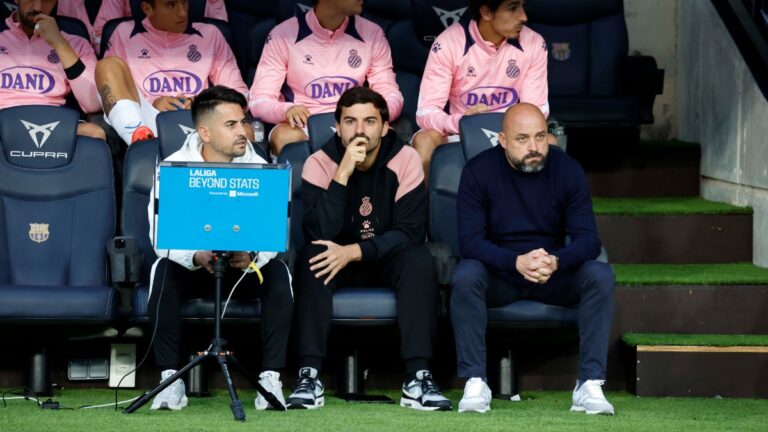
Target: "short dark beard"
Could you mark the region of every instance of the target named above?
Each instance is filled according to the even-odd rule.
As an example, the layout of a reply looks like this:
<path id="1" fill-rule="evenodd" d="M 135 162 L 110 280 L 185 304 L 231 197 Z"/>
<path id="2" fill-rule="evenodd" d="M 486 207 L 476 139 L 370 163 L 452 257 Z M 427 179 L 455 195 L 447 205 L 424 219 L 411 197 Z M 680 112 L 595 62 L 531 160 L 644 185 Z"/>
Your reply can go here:
<path id="1" fill-rule="evenodd" d="M 33 14 L 29 12 L 23 15 L 17 12 L 18 21 L 23 28 L 34 29 L 35 24 L 33 20 L 35 16 L 41 14 L 41 12 L 37 12 Z"/>
<path id="2" fill-rule="evenodd" d="M 526 173 L 537 173 L 541 171 L 545 166 L 548 158 L 548 154 L 543 156 L 541 153 L 535 151 L 529 153 L 521 159 L 515 159 L 511 157 L 505 153 L 508 161 L 513 168 L 521 172 Z M 535 158 L 536 156 L 541 158 L 540 162 L 539 162 L 534 165 L 530 165 L 526 164 L 526 160 Z"/>

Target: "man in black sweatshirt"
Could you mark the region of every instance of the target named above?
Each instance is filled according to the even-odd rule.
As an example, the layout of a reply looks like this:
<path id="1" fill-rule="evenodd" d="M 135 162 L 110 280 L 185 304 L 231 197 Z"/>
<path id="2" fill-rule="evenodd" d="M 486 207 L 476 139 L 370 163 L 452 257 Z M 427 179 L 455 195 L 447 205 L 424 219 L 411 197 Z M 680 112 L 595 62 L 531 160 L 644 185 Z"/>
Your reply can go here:
<path id="1" fill-rule="evenodd" d="M 484 412 L 490 409 L 491 392 L 486 384 L 485 332 L 487 323 L 487 307 L 498 307 L 523 299 L 531 299 L 550 304 L 578 307 L 580 346 L 578 382 L 573 394 L 571 411 L 613 415 L 614 409 L 604 396 L 600 387 L 604 384 L 607 352 L 613 311 L 614 276 L 608 264 L 594 261 L 601 252 L 587 179 L 580 165 L 558 148 L 547 144 L 547 122 L 538 107 L 521 102 L 506 111 L 498 146 L 482 152 L 468 162 L 462 172 L 457 198 L 457 208 L 459 243 L 462 259 L 454 271 L 450 307 L 456 342 L 459 377 L 467 378 L 464 395 L 459 404 L 459 412 L 468 411 Z M 565 243 L 566 235 L 570 237 L 570 244 Z"/>
<path id="2" fill-rule="evenodd" d="M 345 92 L 338 101 L 335 113 L 337 135 L 306 161 L 302 174 L 302 198 L 305 208 L 303 228 L 308 244 L 299 253 L 295 269 L 295 293 L 300 370 L 297 385 L 287 402 L 289 408 L 315 408 L 324 405 L 323 388 L 318 376 L 326 351 L 327 338 L 332 316 L 332 293 L 336 287 L 349 284 L 374 286 L 383 284 L 394 287 L 397 297 L 397 315 L 401 337 L 401 355 L 405 362 L 406 374 L 400 405 L 421 410 L 450 410 L 451 402 L 441 395 L 428 369 L 436 330 L 438 292 L 432 257 L 423 243 L 426 221 L 426 202 L 423 171 L 418 154 L 411 148 L 404 145 L 388 127 L 388 106 L 382 96 L 368 88 L 356 87 Z"/>

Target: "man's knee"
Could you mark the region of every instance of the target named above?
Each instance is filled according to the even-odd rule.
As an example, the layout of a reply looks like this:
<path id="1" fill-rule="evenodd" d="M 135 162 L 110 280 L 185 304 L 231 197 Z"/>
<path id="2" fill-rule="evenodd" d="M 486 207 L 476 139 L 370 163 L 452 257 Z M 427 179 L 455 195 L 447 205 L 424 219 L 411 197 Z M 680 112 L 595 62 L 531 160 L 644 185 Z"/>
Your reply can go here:
<path id="1" fill-rule="evenodd" d="M 281 123 L 276 126 L 270 138 L 273 153 L 278 156 L 281 150 L 288 144 L 307 140 L 308 138 L 301 128 L 292 127 L 285 123 Z"/>
<path id="2" fill-rule="evenodd" d="M 103 128 L 96 124 L 87 122 L 85 123 L 79 123 L 77 129 L 77 135 L 89 137 L 97 139 L 106 140 L 106 134 Z"/>
<path id="3" fill-rule="evenodd" d="M 417 245 L 397 252 L 397 258 L 400 262 L 399 267 L 405 272 L 412 272 L 427 275 L 434 275 L 435 269 L 434 260 L 428 248 L 424 245 Z"/>
<path id="4" fill-rule="evenodd" d="M 274 290 L 273 295 L 280 300 L 281 303 L 292 303 L 293 297 L 288 267 L 281 261 L 277 259 L 273 259 L 263 267 L 266 271 L 264 277 L 270 279 L 269 289 Z"/>
<path id="5" fill-rule="evenodd" d="M 129 71 L 127 63 L 121 58 L 114 56 L 110 56 L 98 61 L 95 70 L 95 75 L 97 82 L 108 77 L 117 72 L 124 71 Z"/>
<path id="6" fill-rule="evenodd" d="M 582 265 L 579 271 L 582 275 L 582 279 L 588 282 L 583 286 L 590 287 L 605 295 L 612 295 L 615 287 L 615 276 L 609 264 L 597 261 L 588 261 Z"/>
<path id="7" fill-rule="evenodd" d="M 483 290 L 487 284 L 488 275 L 487 270 L 484 265 L 479 261 L 471 259 L 462 259 L 457 265 L 454 271 L 451 284 L 452 300 L 461 298 L 479 289 Z"/>
<path id="8" fill-rule="evenodd" d="M 445 139 L 440 133 L 434 130 L 421 130 L 415 134 L 412 141 L 412 145 L 419 154 L 423 162 L 427 162 L 431 160 L 432 153 L 433 153 L 437 146 L 443 143 Z"/>

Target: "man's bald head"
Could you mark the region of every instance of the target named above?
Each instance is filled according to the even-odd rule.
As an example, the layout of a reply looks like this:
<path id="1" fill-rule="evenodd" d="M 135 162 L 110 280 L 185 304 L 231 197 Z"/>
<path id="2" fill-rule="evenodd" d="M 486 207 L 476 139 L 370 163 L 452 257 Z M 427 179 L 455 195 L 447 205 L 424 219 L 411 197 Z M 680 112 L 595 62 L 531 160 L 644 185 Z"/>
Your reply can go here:
<path id="1" fill-rule="evenodd" d="M 507 159 L 514 169 L 525 172 L 538 172 L 544 167 L 548 153 L 547 132 L 547 122 L 539 108 L 529 103 L 519 103 L 512 106 L 506 111 L 503 121 L 503 129 L 499 136 L 499 143 L 504 148 Z"/>

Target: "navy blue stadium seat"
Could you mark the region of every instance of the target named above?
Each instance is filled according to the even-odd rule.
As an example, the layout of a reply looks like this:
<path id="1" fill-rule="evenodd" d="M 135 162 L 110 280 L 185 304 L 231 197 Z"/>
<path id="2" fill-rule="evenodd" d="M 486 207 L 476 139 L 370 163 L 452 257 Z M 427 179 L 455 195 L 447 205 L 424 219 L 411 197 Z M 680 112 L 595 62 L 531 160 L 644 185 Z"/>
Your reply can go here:
<path id="1" fill-rule="evenodd" d="M 147 321 L 148 313 L 149 276 L 152 265 L 157 258 L 150 241 L 147 211 L 154 175 L 156 163 L 169 156 L 180 148 L 189 133 L 194 132 L 190 110 L 160 112 L 157 118 L 158 138 L 134 143 L 129 147 L 125 157 L 123 184 L 123 200 L 120 230 L 121 235 L 135 238 L 143 257 L 141 282 L 134 288 L 131 298 L 132 310 L 129 317 L 135 322 Z M 260 314 L 259 301 L 250 301 L 232 300 L 228 306 L 225 320 L 238 320 L 258 318 Z M 212 319 L 214 306 L 211 299 L 191 299 L 182 304 L 182 317 L 189 319 Z"/>
<path id="2" fill-rule="evenodd" d="M 0 243 L 0 320 L 111 322 L 116 316 L 117 307 L 114 291 L 109 285 L 106 269 L 106 243 L 115 233 L 115 208 L 112 166 L 109 150 L 103 141 L 75 136 L 79 113 L 66 108 L 46 106 L 23 106 L 0 110 L 0 179 L 0 235 L 3 239 Z"/>
<path id="3" fill-rule="evenodd" d="M 166 111 L 159 113 L 156 119 L 157 129 L 158 134 L 157 139 L 161 147 L 161 152 L 162 158 L 168 157 L 173 153 L 178 150 L 186 139 L 187 135 L 196 131 L 193 122 L 190 110 L 177 110 L 173 111 Z"/>
<path id="4" fill-rule="evenodd" d="M 411 0 L 366 0 L 364 3 L 364 10 L 362 16 L 378 24 L 386 32 L 393 23 L 399 21 L 407 20 L 412 17 Z"/>
<path id="5" fill-rule="evenodd" d="M 245 0 L 236 0 L 226 3 L 229 23 L 231 28 L 236 30 L 238 37 L 234 38 L 232 48 L 246 85 L 250 88 L 266 37 L 270 30 L 278 23 L 276 13 L 278 6 L 278 0 L 263 0 L 259 1 Z M 248 33 L 248 36 L 241 36 Z"/>
<path id="6" fill-rule="evenodd" d="M 316 114 L 309 117 L 307 126 L 310 148 L 312 152 L 316 151 L 325 145 L 336 133 L 335 117 L 333 112 Z"/>
<path id="7" fill-rule="evenodd" d="M 109 283 L 107 269 L 107 243 L 115 233 L 115 208 L 114 181 L 110 151 L 103 141 L 75 135 L 79 114 L 68 108 L 48 106 L 21 106 L 0 110 L 0 234 L 0 323 L 13 325 L 15 335 L 25 334 L 15 325 L 24 323 L 45 344 L 47 338 L 70 337 L 69 330 L 83 326 L 99 332 L 112 328 L 118 315 L 118 295 Z M 36 354 L 31 374 L 32 391 L 50 395 L 44 350 Z"/>
<path id="8" fill-rule="evenodd" d="M 0 3 L 0 19 L 4 19 L 8 17 L 13 11 L 17 10 L 17 6 L 13 0 L 2 0 Z"/>
<path id="9" fill-rule="evenodd" d="M 549 98 L 552 115 L 567 126 L 590 126 L 601 125 L 638 126 L 642 123 L 653 123 L 653 105 L 656 94 L 661 94 L 663 87 L 663 70 L 659 70 L 653 57 L 642 56 L 628 56 L 628 36 L 622 0 L 590 0 L 576 3 L 566 0 L 542 0 L 525 4 L 530 27 L 542 35 L 546 41 L 549 51 L 548 68 Z"/>
<path id="10" fill-rule="evenodd" d="M 438 35 L 444 30 L 452 24 L 470 19 L 470 14 L 468 10 L 468 0 L 411 0 L 412 7 L 414 26 L 415 31 L 419 41 L 423 46 L 430 47 Z"/>
<path id="11" fill-rule="evenodd" d="M 298 14 L 302 14 L 307 12 L 313 8 L 313 0 L 277 0 L 279 1 L 277 18 L 279 23 Z"/>
<path id="12" fill-rule="evenodd" d="M 57 16 L 56 19 L 57 24 L 60 30 L 71 35 L 79 36 L 85 39 L 90 44 L 90 36 L 87 28 L 85 24 L 78 19 L 64 16 Z"/>
<path id="13" fill-rule="evenodd" d="M 273 28 L 278 24 L 278 20 L 274 18 L 270 18 L 265 20 L 256 22 L 251 28 L 249 39 L 247 69 L 246 67 L 244 77 L 249 89 L 252 85 L 257 65 L 261 57 L 267 37 Z"/>
<path id="14" fill-rule="evenodd" d="M 422 44 L 417 35 L 414 29 L 414 22 L 410 20 L 394 22 L 388 29 L 387 36 L 392 53 L 393 67 L 396 72 L 405 71 L 413 74 L 417 76 L 421 76 L 425 67 L 431 43 L 426 44 Z"/>
<path id="15" fill-rule="evenodd" d="M 405 71 L 396 71 L 396 81 L 400 90 L 404 97 L 404 103 L 401 115 L 409 121 L 413 129 L 417 131 L 418 127 L 416 121 L 416 114 L 420 89 L 421 79 L 420 75 Z"/>

